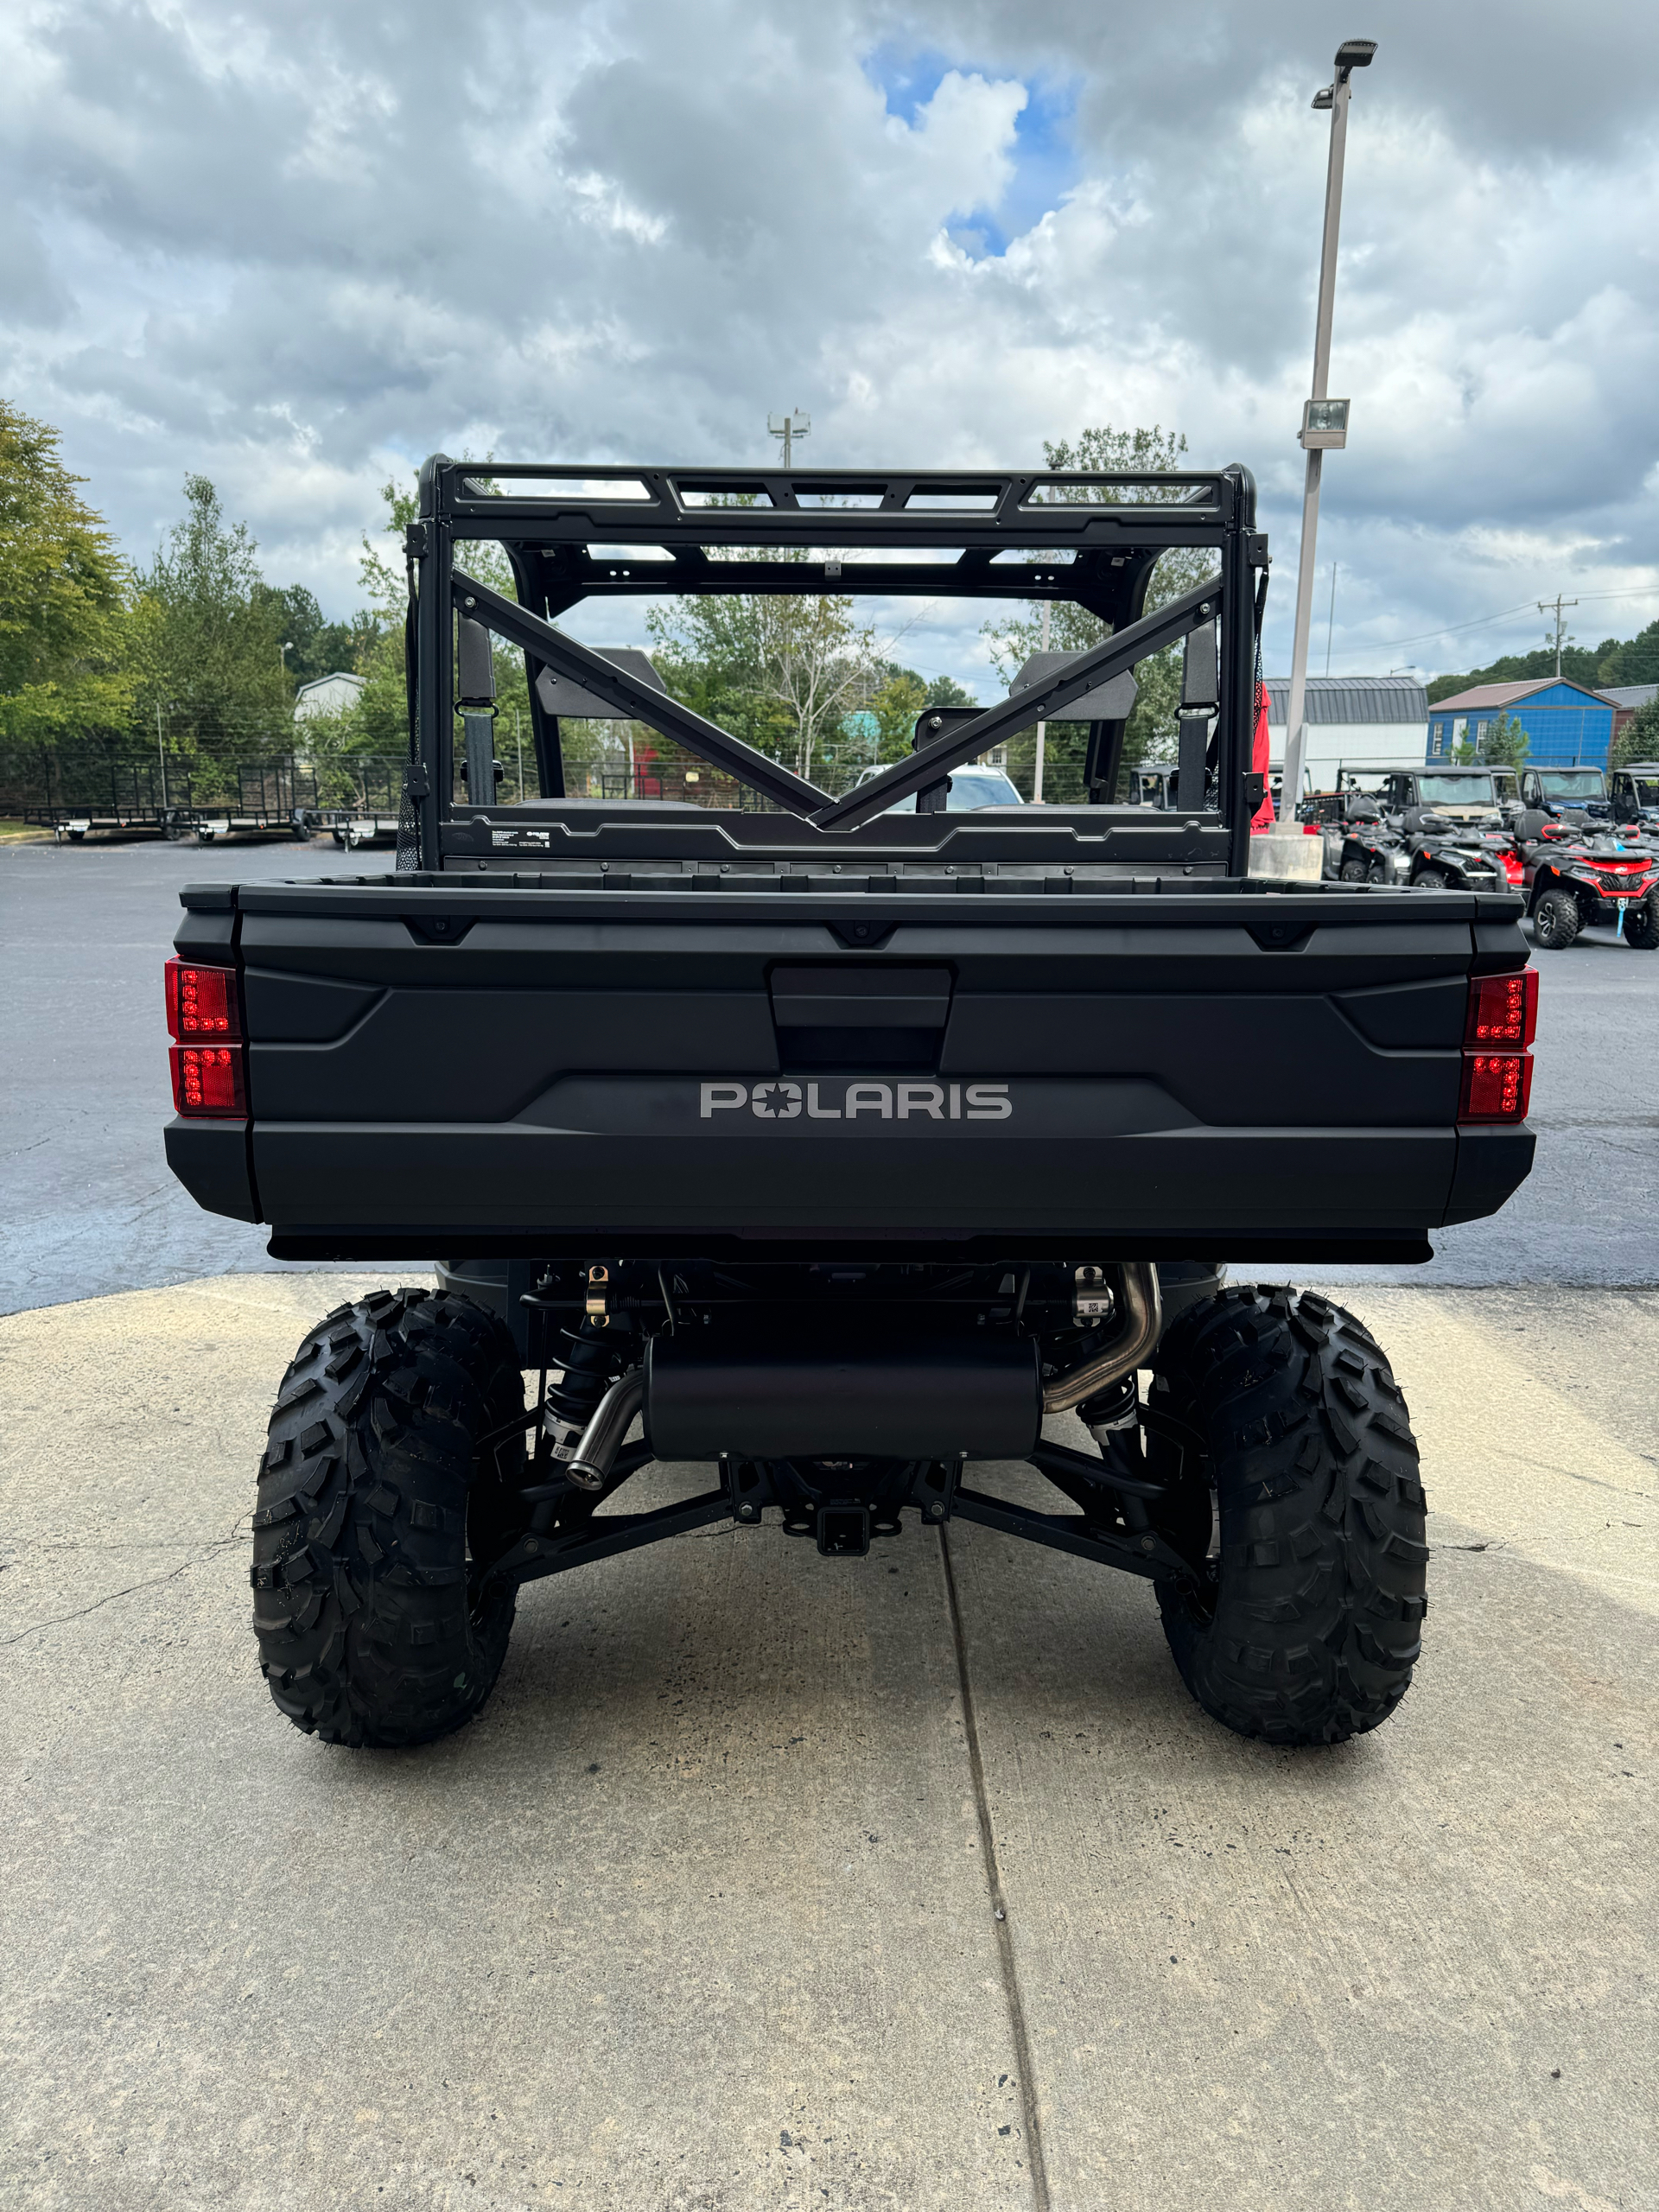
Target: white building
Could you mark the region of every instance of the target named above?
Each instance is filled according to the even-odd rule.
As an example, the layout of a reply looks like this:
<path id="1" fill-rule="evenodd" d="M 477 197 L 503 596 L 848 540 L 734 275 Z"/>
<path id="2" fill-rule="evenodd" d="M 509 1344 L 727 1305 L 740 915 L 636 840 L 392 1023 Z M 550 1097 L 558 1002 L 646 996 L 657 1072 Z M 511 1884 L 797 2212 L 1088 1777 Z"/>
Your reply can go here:
<path id="1" fill-rule="evenodd" d="M 1413 677 L 1389 676 L 1367 677 L 1309 677 L 1306 685 L 1305 790 L 1335 790 L 1342 775 L 1369 776 L 1382 770 L 1421 766 L 1427 750 L 1428 708 L 1425 687 Z M 1276 772 L 1283 767 L 1289 680 L 1268 679 L 1270 762 Z"/>
<path id="2" fill-rule="evenodd" d="M 365 678 L 352 672 L 334 671 L 299 686 L 296 690 L 294 709 L 295 721 L 302 721 L 318 716 L 331 716 L 342 713 L 355 704 L 365 689 Z"/>

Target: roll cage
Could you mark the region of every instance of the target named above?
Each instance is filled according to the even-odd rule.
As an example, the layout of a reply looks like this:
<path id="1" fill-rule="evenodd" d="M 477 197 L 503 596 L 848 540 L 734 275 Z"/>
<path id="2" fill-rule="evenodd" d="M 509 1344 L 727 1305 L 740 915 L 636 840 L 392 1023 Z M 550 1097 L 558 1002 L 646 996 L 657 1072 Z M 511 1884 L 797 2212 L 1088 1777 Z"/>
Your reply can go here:
<path id="1" fill-rule="evenodd" d="M 1255 523 L 1255 480 L 1241 465 L 1208 472 L 1090 473 L 1075 471 L 833 472 L 467 463 L 435 455 L 420 471 L 419 519 L 409 526 L 410 755 L 397 864 L 402 870 L 521 865 L 523 837 L 575 830 L 557 722 L 536 680 L 543 669 L 652 727 L 783 810 L 757 817 L 704 810 L 702 826 L 742 845 L 807 855 L 970 848 L 982 859 L 1051 858 L 1070 841 L 1105 863 L 1179 865 L 1187 874 L 1243 876 L 1257 794 L 1249 786 L 1254 697 L 1268 553 Z M 837 798 L 554 626 L 559 615 L 590 598 L 820 593 L 1077 603 L 1097 616 L 1113 634 L 1014 696 L 972 715 L 952 715 L 942 737 Z M 1040 719 L 1055 719 L 1151 654 L 1185 642 L 1176 813 L 1150 838 L 1146 810 L 1112 806 L 1125 720 L 1090 721 L 1086 809 L 1045 808 L 1039 822 L 887 810 Z M 459 616 L 524 652 L 540 798 L 509 806 L 453 802 Z M 1209 548 L 1217 556 L 1214 575 L 1148 615 L 1144 606 L 1155 562 L 1167 550 Z M 515 579 L 516 603 L 468 574 L 465 548 L 479 539 L 500 543 Z"/>

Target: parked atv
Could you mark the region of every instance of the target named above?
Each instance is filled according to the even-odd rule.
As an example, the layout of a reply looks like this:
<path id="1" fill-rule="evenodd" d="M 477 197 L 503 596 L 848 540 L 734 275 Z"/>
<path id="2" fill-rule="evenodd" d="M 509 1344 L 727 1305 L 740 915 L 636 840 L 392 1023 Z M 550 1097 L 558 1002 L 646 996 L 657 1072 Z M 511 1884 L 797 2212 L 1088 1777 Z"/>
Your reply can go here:
<path id="1" fill-rule="evenodd" d="M 1327 874 L 1343 881 L 1398 882 L 1409 871 L 1410 855 L 1397 817 L 1386 815 L 1374 804 L 1351 808 L 1340 829 L 1340 842 L 1327 834 Z M 1338 846 L 1334 854 L 1329 849 L 1333 842 Z"/>
<path id="2" fill-rule="evenodd" d="M 1659 854 L 1648 840 L 1603 834 L 1564 836 L 1555 824 L 1541 824 L 1535 815 L 1517 825 L 1517 841 L 1535 942 L 1542 950 L 1565 950 L 1573 944 L 1585 926 L 1599 923 L 1622 929 L 1627 943 L 1639 949 L 1659 949 Z"/>
<path id="3" fill-rule="evenodd" d="M 1499 817 L 1495 814 L 1478 823 L 1456 823 L 1427 810 L 1419 810 L 1415 831 L 1407 830 L 1408 868 L 1400 873 L 1414 887 L 1427 889 L 1502 890 L 1510 880 L 1501 855 L 1512 841 L 1503 834 Z"/>
<path id="4" fill-rule="evenodd" d="M 1454 823 L 1430 810 L 1411 809 L 1397 815 L 1369 817 L 1357 810 L 1351 818 L 1337 866 L 1331 872 L 1344 881 L 1403 882 L 1424 889 L 1501 890 L 1520 877 L 1505 865 L 1513 846 L 1495 813 L 1481 823 Z"/>

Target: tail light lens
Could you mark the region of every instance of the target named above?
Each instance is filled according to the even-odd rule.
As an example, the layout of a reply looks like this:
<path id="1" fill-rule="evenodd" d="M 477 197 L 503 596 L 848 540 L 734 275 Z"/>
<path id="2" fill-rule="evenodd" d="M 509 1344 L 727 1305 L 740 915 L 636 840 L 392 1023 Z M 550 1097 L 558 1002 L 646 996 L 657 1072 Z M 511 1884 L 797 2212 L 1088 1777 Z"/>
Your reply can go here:
<path id="1" fill-rule="evenodd" d="M 1464 1055 L 1463 1080 L 1459 1116 L 1462 1122 L 1504 1122 L 1522 1121 L 1528 1109 L 1533 1065 L 1529 1052 L 1468 1052 Z"/>
<path id="2" fill-rule="evenodd" d="M 1465 1044 L 1471 1046 L 1527 1047 L 1535 1036 L 1539 978 L 1537 970 L 1530 967 L 1516 973 L 1474 978 L 1471 980 Z"/>
<path id="3" fill-rule="evenodd" d="M 241 1039 L 242 1034 L 236 975 L 232 969 L 200 965 L 173 958 L 165 963 L 165 984 L 168 1026 L 172 1037 L 181 1043 L 200 1039 Z"/>
<path id="4" fill-rule="evenodd" d="M 165 993 L 168 1030 L 176 1041 L 169 1051 L 175 1109 L 183 1117 L 243 1118 L 247 1114 L 244 1033 L 235 969 L 171 959 L 165 963 Z"/>
<path id="5" fill-rule="evenodd" d="M 245 1117 L 247 1110 L 243 1047 L 239 1045 L 176 1045 L 169 1049 L 175 1103 L 179 1115 L 188 1117 Z"/>
<path id="6" fill-rule="evenodd" d="M 1538 997 L 1538 973 L 1531 967 L 1517 972 L 1471 978 L 1458 1118 L 1460 1123 L 1516 1123 L 1526 1118 L 1534 1065 L 1529 1047 L 1535 1034 Z"/>

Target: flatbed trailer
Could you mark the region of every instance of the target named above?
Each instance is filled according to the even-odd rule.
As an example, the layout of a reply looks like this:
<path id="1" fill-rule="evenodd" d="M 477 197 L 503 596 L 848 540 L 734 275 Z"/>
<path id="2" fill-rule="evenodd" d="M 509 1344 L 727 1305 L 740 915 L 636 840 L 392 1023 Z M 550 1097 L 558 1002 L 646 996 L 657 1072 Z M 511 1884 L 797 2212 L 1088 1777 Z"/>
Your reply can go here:
<path id="1" fill-rule="evenodd" d="M 99 810 L 69 805 L 50 806 L 24 806 L 15 809 L 15 817 L 32 825 L 52 830 L 56 842 L 83 842 L 89 837 L 138 837 L 179 838 L 188 835 L 191 824 L 188 809 L 141 807 L 127 810 Z"/>

